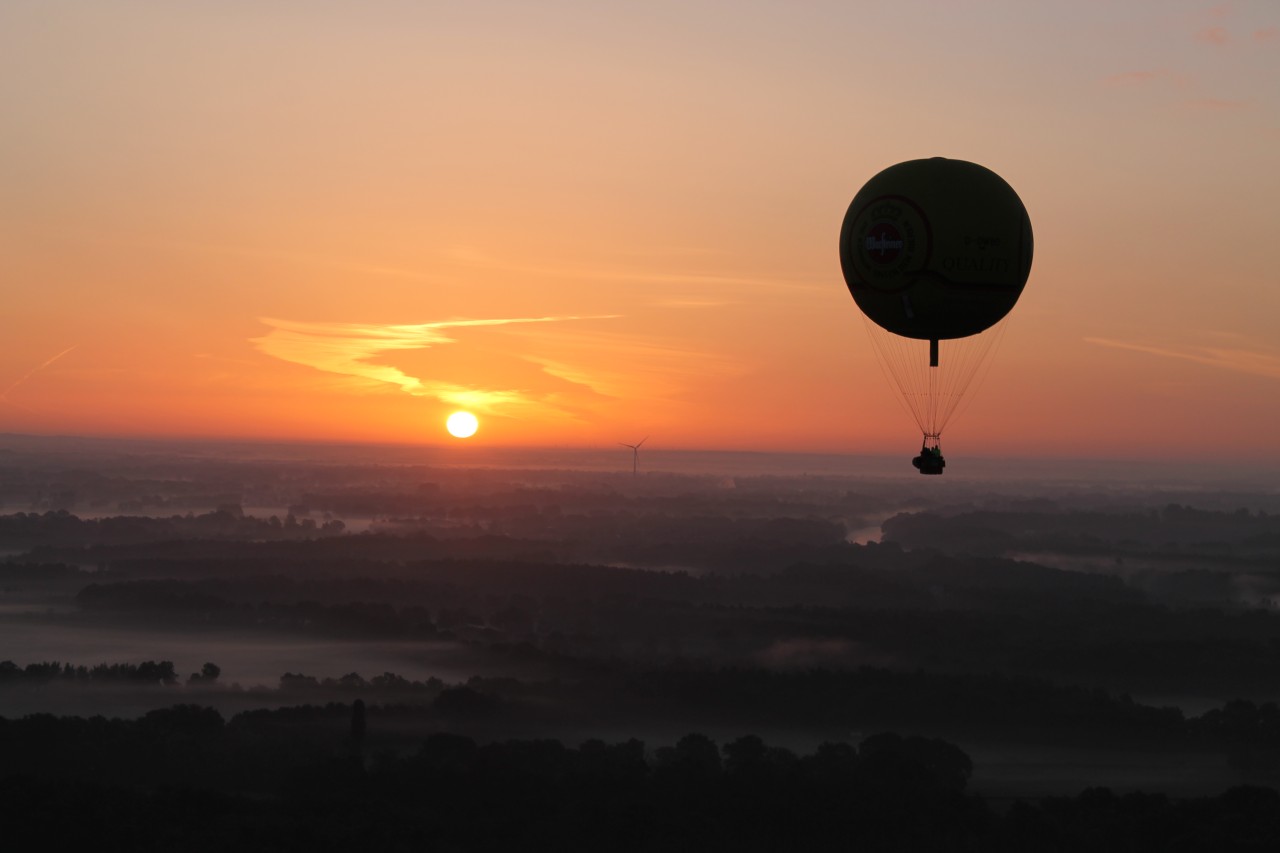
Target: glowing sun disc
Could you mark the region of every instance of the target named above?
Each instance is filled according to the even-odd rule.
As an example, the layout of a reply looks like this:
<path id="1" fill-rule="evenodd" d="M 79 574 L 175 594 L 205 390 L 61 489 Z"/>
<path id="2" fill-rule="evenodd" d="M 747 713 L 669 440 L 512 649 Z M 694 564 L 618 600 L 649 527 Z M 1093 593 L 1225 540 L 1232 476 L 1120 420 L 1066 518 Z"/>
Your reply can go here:
<path id="1" fill-rule="evenodd" d="M 449 416 L 446 423 L 447 430 L 453 437 L 464 438 L 472 436 L 478 430 L 478 419 L 472 414 L 465 411 L 458 411 Z"/>

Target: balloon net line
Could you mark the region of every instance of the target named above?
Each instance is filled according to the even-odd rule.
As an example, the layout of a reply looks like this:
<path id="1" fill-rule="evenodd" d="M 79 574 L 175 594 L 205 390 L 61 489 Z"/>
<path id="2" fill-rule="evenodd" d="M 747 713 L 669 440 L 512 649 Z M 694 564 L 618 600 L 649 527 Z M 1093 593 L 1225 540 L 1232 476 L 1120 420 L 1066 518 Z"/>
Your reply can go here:
<path id="1" fill-rule="evenodd" d="M 990 363 L 989 358 L 1003 334 L 1004 320 L 985 333 L 962 338 L 939 341 L 938 367 L 929 367 L 929 341 L 901 337 L 886 331 L 864 316 L 878 360 L 887 378 L 900 392 L 900 400 L 925 437 L 938 437 L 952 417 L 967 403 L 966 392 L 984 378 Z"/>

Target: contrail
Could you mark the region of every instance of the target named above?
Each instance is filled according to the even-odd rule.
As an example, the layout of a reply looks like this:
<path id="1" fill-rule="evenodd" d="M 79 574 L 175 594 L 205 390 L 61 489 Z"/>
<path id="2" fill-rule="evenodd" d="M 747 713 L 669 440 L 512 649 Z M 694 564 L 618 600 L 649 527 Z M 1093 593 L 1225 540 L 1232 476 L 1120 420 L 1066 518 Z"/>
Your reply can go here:
<path id="1" fill-rule="evenodd" d="M 1180 350 L 1159 346 L 1100 338 L 1086 337 L 1085 341 L 1093 344 L 1193 362 L 1204 365 L 1250 374 L 1280 379 L 1280 356 L 1258 348 L 1201 346 Z"/>
<path id="2" fill-rule="evenodd" d="M 77 343 L 51 357 L 41 364 L 33 368 L 14 382 L 0 394 L 0 401 L 14 405 L 18 405 L 7 399 L 9 394 L 36 373 L 48 367 L 55 362 L 78 347 Z"/>

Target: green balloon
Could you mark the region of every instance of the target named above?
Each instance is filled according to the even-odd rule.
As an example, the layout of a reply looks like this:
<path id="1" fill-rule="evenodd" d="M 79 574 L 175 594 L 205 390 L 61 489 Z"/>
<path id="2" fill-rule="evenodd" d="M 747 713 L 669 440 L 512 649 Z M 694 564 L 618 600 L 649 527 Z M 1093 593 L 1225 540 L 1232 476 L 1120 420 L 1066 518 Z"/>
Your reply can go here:
<path id="1" fill-rule="evenodd" d="M 960 160 L 934 158 L 903 162 L 887 168 L 870 179 L 855 196 L 845 216 L 840 237 L 840 258 L 845 281 L 859 308 L 877 324 L 895 335 L 933 341 L 971 336 L 992 326 L 1011 310 L 1023 290 L 1032 265 L 1033 239 L 1029 216 L 1019 196 L 999 175 L 977 164 Z"/>

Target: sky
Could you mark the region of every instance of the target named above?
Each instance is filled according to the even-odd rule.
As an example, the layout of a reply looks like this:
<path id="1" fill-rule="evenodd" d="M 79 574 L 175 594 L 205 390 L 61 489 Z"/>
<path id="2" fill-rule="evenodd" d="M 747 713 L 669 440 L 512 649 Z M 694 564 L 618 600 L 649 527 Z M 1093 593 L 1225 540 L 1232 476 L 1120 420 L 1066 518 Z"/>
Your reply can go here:
<path id="1" fill-rule="evenodd" d="M 1024 200 L 1035 232 L 1035 264 L 982 381 L 942 437 L 949 455 L 1280 460 L 1280 287 L 1280 157 L 1280 6 L 1272 2 L 908 0 L 897 2 L 586 2 L 370 2 L 5 0 L 0 11 L 0 433 L 140 436 L 447 444 L 446 416 L 466 408 L 481 421 L 471 444 L 599 448 L 648 438 L 650 448 L 911 454 L 920 435 L 886 378 L 841 275 L 836 245 L 845 208 L 865 180 L 895 162 L 939 155 L 978 162 L 1002 175 Z"/>

